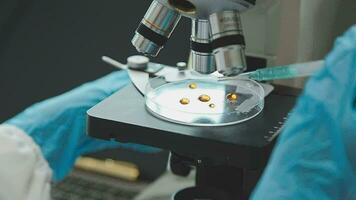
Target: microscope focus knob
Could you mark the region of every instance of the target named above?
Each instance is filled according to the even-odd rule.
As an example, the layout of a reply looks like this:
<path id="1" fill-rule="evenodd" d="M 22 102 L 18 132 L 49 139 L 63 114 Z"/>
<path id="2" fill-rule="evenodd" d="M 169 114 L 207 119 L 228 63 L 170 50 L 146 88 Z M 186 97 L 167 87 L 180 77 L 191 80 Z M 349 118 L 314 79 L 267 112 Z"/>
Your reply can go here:
<path id="1" fill-rule="evenodd" d="M 169 163 L 170 168 L 173 173 L 173 174 L 178 175 L 183 177 L 187 177 L 190 173 L 192 169 L 192 168 L 190 165 L 191 162 L 194 162 L 190 160 L 192 159 L 186 158 L 175 153 L 171 152 L 170 156 Z"/>
<path id="2" fill-rule="evenodd" d="M 183 71 L 187 69 L 187 63 L 185 62 L 178 62 L 176 65 L 179 71 Z"/>
<path id="3" fill-rule="evenodd" d="M 139 55 L 133 55 L 135 56 L 131 56 L 127 58 L 127 64 L 129 68 L 137 70 L 142 70 L 146 69 L 150 60 L 147 57 Z"/>

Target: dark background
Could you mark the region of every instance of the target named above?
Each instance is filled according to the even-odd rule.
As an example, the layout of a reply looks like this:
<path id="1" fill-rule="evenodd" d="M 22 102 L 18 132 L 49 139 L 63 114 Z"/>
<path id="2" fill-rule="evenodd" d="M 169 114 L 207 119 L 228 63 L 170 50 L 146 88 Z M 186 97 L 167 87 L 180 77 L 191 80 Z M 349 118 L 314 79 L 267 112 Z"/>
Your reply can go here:
<path id="1" fill-rule="evenodd" d="M 127 57 L 137 53 L 135 49 L 130 43 L 135 30 L 150 4 L 150 0 L 62 0 L 58 1 L 52 0 L 0 0 L 0 123 L 4 121 L 34 103 L 62 93 L 83 83 L 98 78 L 116 69 L 101 61 L 101 56 L 107 55 L 125 63 Z M 148 155 L 118 148 L 117 150 L 100 152 L 93 156 L 107 157 L 134 162 L 139 165 L 142 174 L 142 178 L 152 180 L 165 170 L 168 152 L 152 155 Z M 152 61 L 173 65 L 179 61 L 184 61 L 188 58 L 189 48 L 190 24 L 189 19 L 182 19 L 174 34 L 158 57 Z"/>
<path id="2" fill-rule="evenodd" d="M 33 103 L 64 92 L 87 81 L 93 80 L 110 72 L 115 69 L 101 61 L 101 56 L 108 55 L 125 63 L 127 57 L 137 53 L 135 49 L 130 43 L 135 30 L 151 2 L 147 0 L 131 0 L 127 1 L 117 0 L 63 0 L 59 1 L 51 0 L 0 0 L 0 101 L 0 122 L 4 121 Z M 159 56 L 155 60 L 165 64 L 174 64 L 179 61 L 184 61 L 188 58 L 189 48 L 190 22 L 186 19 L 182 19 L 174 34 Z"/>

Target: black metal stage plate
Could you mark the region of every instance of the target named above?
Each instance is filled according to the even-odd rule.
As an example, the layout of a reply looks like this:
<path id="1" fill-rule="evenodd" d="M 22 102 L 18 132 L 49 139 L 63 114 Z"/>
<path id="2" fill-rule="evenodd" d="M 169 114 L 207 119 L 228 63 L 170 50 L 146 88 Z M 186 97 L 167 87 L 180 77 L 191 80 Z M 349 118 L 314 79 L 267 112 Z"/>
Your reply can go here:
<path id="1" fill-rule="evenodd" d="M 279 133 L 282 126 L 289 112 L 295 104 L 296 96 L 289 93 L 283 93 L 283 91 L 292 91 L 292 89 L 278 88 L 265 99 L 265 108 L 259 115 L 252 119 L 242 123 L 234 125 L 221 127 L 200 127 L 181 125 L 161 120 L 153 116 L 146 110 L 145 105 L 144 98 L 136 89 L 132 84 L 130 84 L 90 109 L 87 113 L 88 117 L 87 131 L 90 136 L 103 139 L 116 139 L 116 141 L 143 144 L 165 149 L 196 159 L 209 159 L 215 162 L 222 162 L 226 164 L 231 164 L 238 167 L 254 169 L 263 167 L 273 146 L 274 140 Z"/>

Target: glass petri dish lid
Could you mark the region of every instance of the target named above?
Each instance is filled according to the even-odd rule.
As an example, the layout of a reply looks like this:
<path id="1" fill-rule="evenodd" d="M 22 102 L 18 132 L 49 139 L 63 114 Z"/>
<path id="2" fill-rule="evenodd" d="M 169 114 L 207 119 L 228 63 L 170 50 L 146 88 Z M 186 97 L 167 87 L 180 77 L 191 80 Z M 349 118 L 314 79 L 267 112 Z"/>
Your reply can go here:
<path id="1" fill-rule="evenodd" d="M 260 84 L 250 79 L 236 77 L 232 79 L 222 80 L 210 78 L 188 79 L 167 82 L 165 77 L 151 78 L 146 87 L 145 101 L 147 110 L 152 114 L 157 117 L 164 120 L 176 123 L 193 126 L 221 126 L 237 124 L 251 119 L 256 116 L 263 110 L 264 104 L 264 90 Z"/>

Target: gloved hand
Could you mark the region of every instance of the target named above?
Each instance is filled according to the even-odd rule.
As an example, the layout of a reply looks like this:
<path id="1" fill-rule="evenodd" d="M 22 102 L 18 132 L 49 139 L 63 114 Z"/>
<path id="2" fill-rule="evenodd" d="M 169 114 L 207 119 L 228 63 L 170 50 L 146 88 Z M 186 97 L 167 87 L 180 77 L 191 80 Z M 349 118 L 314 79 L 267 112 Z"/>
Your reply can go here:
<path id="1" fill-rule="evenodd" d="M 280 137 L 267 167 L 251 199 L 271 199 L 275 200 L 284 199 L 356 199 L 356 27 L 352 27 L 343 37 L 338 39 L 332 52 L 327 56 L 324 68 L 311 78 L 307 84 L 304 93 L 300 98 Z"/>
<path id="2" fill-rule="evenodd" d="M 83 154 L 96 151 L 101 149 L 118 147 L 120 146 L 146 152 L 155 152 L 159 150 L 142 145 L 130 144 L 123 144 L 113 141 L 107 141 L 91 138 L 86 135 L 86 111 L 105 98 L 126 85 L 129 81 L 129 77 L 125 71 L 114 72 L 100 79 L 83 85 L 73 90 L 61 95 L 36 104 L 4 123 L 13 125 L 21 129 L 33 138 L 40 147 L 44 156 L 53 170 L 54 174 L 54 180 L 59 180 L 69 173 L 77 157 Z"/>

